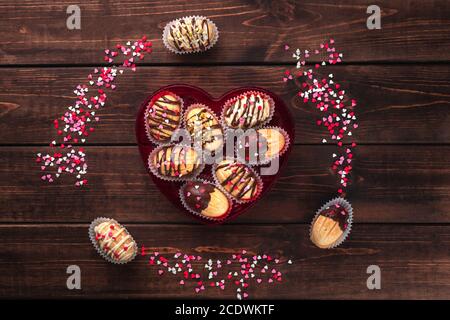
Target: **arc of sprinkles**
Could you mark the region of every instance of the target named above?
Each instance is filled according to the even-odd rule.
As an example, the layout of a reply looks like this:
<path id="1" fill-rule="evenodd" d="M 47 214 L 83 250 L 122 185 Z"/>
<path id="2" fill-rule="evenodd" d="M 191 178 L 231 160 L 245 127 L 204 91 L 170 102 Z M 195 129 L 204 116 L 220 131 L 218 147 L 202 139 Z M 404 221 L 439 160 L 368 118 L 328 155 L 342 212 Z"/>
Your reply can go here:
<path id="1" fill-rule="evenodd" d="M 144 59 L 144 57 L 152 52 L 152 44 L 145 36 L 134 42 L 128 41 L 125 45 L 117 44 L 115 49 L 104 49 L 104 60 L 109 66 L 101 68 L 96 68 L 87 77 L 88 84 L 79 84 L 74 91 L 77 97 L 75 103 L 69 107 L 63 115 L 53 121 L 53 125 L 58 137 L 50 143 L 50 147 L 58 149 L 49 154 L 38 153 L 36 160 L 43 174 L 41 180 L 51 183 L 65 173 L 76 177 L 75 186 L 82 186 L 87 184 L 88 180 L 84 178 L 88 168 L 85 150 L 81 147 L 76 147 L 72 144 L 84 144 L 91 133 L 95 131 L 94 124 L 101 119 L 95 112 L 105 105 L 107 98 L 106 89 L 116 90 L 114 82 L 117 76 L 123 73 L 126 68 L 136 72 L 136 61 Z M 115 61 L 123 57 L 119 67 L 114 65 Z M 92 94 L 89 87 L 93 88 Z"/>
<path id="2" fill-rule="evenodd" d="M 316 125 L 327 128 L 329 139 L 336 142 L 339 152 L 332 154 L 333 161 L 331 167 L 333 171 L 338 173 L 340 186 L 337 192 L 342 195 L 350 182 L 349 177 L 352 171 L 353 149 L 357 144 L 353 141 L 348 144 L 344 144 L 345 138 L 353 135 L 352 130 L 358 128 L 354 108 L 357 104 L 357 100 L 349 98 L 345 90 L 341 88 L 341 85 L 333 80 L 335 76 L 331 73 L 326 77 L 320 77 L 316 72 L 321 66 L 330 65 L 334 65 L 342 62 L 343 54 L 335 49 L 333 38 L 327 42 L 323 43 L 316 49 L 312 51 L 296 49 L 291 56 L 297 61 L 296 68 L 300 70 L 297 74 L 293 75 L 290 70 L 286 70 L 283 77 L 284 82 L 295 80 L 294 77 L 298 79 L 302 79 L 298 96 L 302 98 L 304 103 L 312 102 L 319 111 L 323 114 L 321 118 L 316 120 Z M 322 61 L 316 64 L 312 67 L 306 70 L 306 61 L 312 56 L 319 56 L 322 55 Z M 327 139 L 323 138 L 321 143 L 327 143 Z M 289 50 L 289 46 L 285 44 L 285 50 Z"/>

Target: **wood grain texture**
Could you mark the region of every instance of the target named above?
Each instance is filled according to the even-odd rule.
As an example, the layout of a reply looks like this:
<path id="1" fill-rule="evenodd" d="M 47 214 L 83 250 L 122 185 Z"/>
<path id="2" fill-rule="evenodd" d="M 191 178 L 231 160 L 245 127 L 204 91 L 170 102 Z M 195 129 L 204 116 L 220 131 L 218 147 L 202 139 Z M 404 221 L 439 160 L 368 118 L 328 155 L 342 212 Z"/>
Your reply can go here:
<path id="1" fill-rule="evenodd" d="M 450 143 L 450 66 L 419 65 L 409 66 L 344 66 L 324 68 L 323 74 L 333 73 L 336 81 L 340 82 L 350 96 L 358 100 L 357 112 L 359 127 L 354 133 L 354 139 L 360 143 Z M 284 67 L 241 66 L 243 67 L 143 67 L 135 73 L 126 73 L 117 79 L 117 89 L 109 95 L 107 106 L 96 113 L 102 118 L 96 126 L 96 132 L 89 137 L 88 143 L 112 144 L 135 143 L 134 129 L 136 113 L 143 100 L 154 91 L 165 85 L 182 82 L 201 87 L 217 98 L 227 91 L 242 86 L 259 86 L 268 89 L 281 96 L 292 112 L 296 126 L 296 142 L 301 143 L 320 143 L 327 129 L 317 126 L 315 122 L 321 116 L 312 105 L 303 103 L 296 95 L 298 91 L 297 86 L 294 82 L 287 84 L 282 81 Z M 79 83 L 86 83 L 86 77 L 92 68 L 26 68 L 22 69 L 6 68 L 0 74 L 0 86 L 8 89 L 0 92 L 0 144 L 46 144 L 54 139 L 53 120 L 65 112 L 68 106 L 74 103 L 75 99 L 72 89 Z"/>
<path id="2" fill-rule="evenodd" d="M 215 227 L 164 225 L 128 225 L 127 227 L 138 243 L 167 254 L 171 257 L 178 251 L 224 260 L 233 253 L 245 249 L 251 254 L 266 253 L 281 257 L 282 263 L 278 268 L 283 274 L 283 282 L 275 285 L 263 284 L 249 287 L 250 297 L 264 299 L 431 299 L 447 299 L 450 295 L 450 257 L 447 252 L 450 242 L 450 226 L 356 225 L 345 245 L 331 251 L 316 248 L 308 240 L 308 225 L 262 226 L 229 226 Z M 0 264 L 0 297 L 102 298 L 235 298 L 235 290 L 231 284 L 223 291 L 208 288 L 204 294 L 195 294 L 192 286 L 180 287 L 178 283 L 180 276 L 158 276 L 156 268 L 151 268 L 144 257 L 138 256 L 136 260 L 124 266 L 118 266 L 107 263 L 94 250 L 87 236 L 88 225 L 31 225 L 0 226 L 0 254 L 2 258 Z M 66 290 L 66 268 L 74 263 L 81 268 L 81 290 Z M 381 290 L 368 290 L 366 286 L 367 275 L 366 270 L 371 263 L 381 267 Z M 286 265 L 286 259 L 292 259 L 293 265 Z M 203 268 L 203 263 L 195 267 Z M 225 265 L 223 270 L 231 270 Z"/>
<path id="3" fill-rule="evenodd" d="M 255 63 L 289 61 L 290 57 L 282 51 L 286 43 L 304 48 L 315 48 L 319 43 L 332 37 L 345 54 L 345 61 L 449 61 L 450 3 L 445 0 L 418 1 L 414 0 L 383 0 L 376 3 L 382 10 L 382 30 L 367 30 L 366 21 L 369 16 L 366 12 L 368 6 L 374 4 L 371 0 L 269 1 L 265 0 L 249 1 L 240 0 L 218 1 L 213 0 L 177 1 L 78 1 L 81 11 L 81 30 L 68 30 L 66 26 L 66 8 L 75 3 L 67 0 L 59 0 L 50 2 L 22 0 L 13 2 L 2 0 L 0 4 L 2 15 L 0 22 L 0 64 L 57 64 L 101 63 L 101 50 L 146 34 L 154 43 L 154 55 L 149 62 L 156 63 Z M 161 35 L 165 24 L 175 18 L 198 14 L 208 16 L 214 20 L 220 29 L 220 40 L 212 50 L 202 55 L 179 56 L 169 53 L 162 44 Z"/>
<path id="4" fill-rule="evenodd" d="M 176 209 L 159 192 L 148 175 L 140 158 L 137 146 L 123 147 L 86 147 L 89 170 L 89 185 L 81 189 L 73 186 L 74 181 L 68 176 L 53 184 L 47 184 L 40 181 L 40 166 L 34 162 L 34 155 L 46 149 L 36 147 L 1 147 L 0 152 L 4 164 L 0 169 L 0 222 L 88 222 L 99 216 L 112 216 L 123 222 L 182 223 L 198 223 Z M 355 209 L 356 222 L 409 223 L 419 222 L 432 223 L 450 223 L 450 194 L 448 160 L 450 156 L 450 147 L 446 146 L 361 146 L 356 149 L 356 159 L 354 163 L 354 185 L 349 189 L 348 197 Z M 236 219 L 233 223 L 309 223 L 318 207 L 336 195 L 337 181 L 329 168 L 331 156 L 335 149 L 331 146 L 295 146 L 281 177 L 266 197 L 247 213 Z"/>
<path id="5" fill-rule="evenodd" d="M 224 292 L 213 290 L 197 296 L 192 287 L 180 288 L 175 277 L 161 278 L 141 256 L 127 266 L 115 266 L 104 261 L 93 249 L 87 236 L 88 222 L 99 216 L 112 217 L 125 224 L 139 244 L 170 254 L 181 251 L 223 260 L 230 253 L 245 249 L 251 253 L 267 252 L 294 261 L 293 265 L 280 265 L 285 277 L 283 284 L 272 286 L 264 285 L 248 290 L 253 299 L 450 299 L 450 172 L 448 163 L 450 152 L 450 2 L 445 0 L 382 0 L 375 3 L 370 0 L 271 1 L 267 0 L 80 1 L 82 30 L 66 30 L 66 7 L 75 3 L 69 0 L 41 1 L 22 0 L 12 1 L 0 0 L 0 159 L 0 298 L 235 298 L 235 291 L 229 286 Z M 296 125 L 296 142 L 288 164 L 272 191 L 245 215 L 221 227 L 206 227 L 175 209 L 153 184 L 140 158 L 134 135 L 135 116 L 142 100 L 158 88 L 175 83 L 186 83 L 200 87 L 217 97 L 231 89 L 242 86 L 260 86 L 280 95 L 292 111 Z M 329 167 L 335 146 L 320 144 L 324 132 L 314 124 L 319 114 L 296 98 L 297 84 L 282 82 L 283 71 L 293 67 L 291 54 L 284 47 L 311 49 L 331 37 L 344 55 L 345 65 L 321 68 L 324 75 L 332 73 L 348 94 L 358 100 L 357 114 L 360 126 L 353 136 L 359 144 L 355 154 L 353 181 L 347 196 L 354 208 L 355 224 L 349 239 L 339 249 L 317 250 L 309 240 L 309 223 L 318 207 L 336 195 L 337 181 Z M 36 153 L 48 151 L 46 145 L 54 139 L 52 121 L 74 102 L 73 87 L 85 81 L 93 66 L 102 65 L 102 50 L 145 34 L 154 42 L 154 52 L 135 73 L 127 72 L 117 79 L 117 90 L 109 95 L 106 108 L 99 113 L 101 120 L 88 141 L 89 185 L 78 189 L 67 176 L 51 186 L 40 181 L 40 167 L 34 162 Z M 180 56 L 172 54 L 162 46 L 161 34 L 165 24 L 175 18 L 193 14 L 209 15 L 220 28 L 220 40 L 214 48 L 203 54 Z M 66 267 L 74 263 L 82 268 L 82 291 L 66 290 Z M 382 30 L 366 29 L 367 6 L 378 4 L 382 10 Z M 366 269 L 371 264 L 380 265 L 382 274 L 382 290 L 368 290 Z"/>

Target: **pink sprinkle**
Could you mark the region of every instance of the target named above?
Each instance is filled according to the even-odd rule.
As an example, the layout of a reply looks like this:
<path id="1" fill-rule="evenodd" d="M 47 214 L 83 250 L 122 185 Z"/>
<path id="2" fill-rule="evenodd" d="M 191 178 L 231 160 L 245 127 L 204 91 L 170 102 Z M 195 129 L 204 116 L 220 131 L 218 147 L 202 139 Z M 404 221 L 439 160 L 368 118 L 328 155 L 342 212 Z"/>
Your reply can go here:
<path id="1" fill-rule="evenodd" d="M 157 252 L 150 255 L 149 266 L 163 265 L 167 272 L 162 269 L 157 269 L 157 273 L 161 276 L 165 275 L 170 276 L 173 274 L 178 275 L 177 284 L 183 287 L 189 281 L 194 283 L 194 290 L 197 294 L 210 288 L 217 288 L 224 291 L 227 281 L 235 285 L 237 298 L 246 298 L 249 296 L 247 292 L 242 292 L 240 288 L 248 288 L 252 280 L 257 284 L 261 284 L 265 280 L 269 283 L 280 283 L 282 275 L 280 271 L 270 268 L 274 272 L 264 276 L 255 277 L 255 269 L 258 264 L 261 257 L 260 255 L 246 256 L 247 250 L 242 250 L 241 254 L 232 254 L 236 259 L 220 259 L 216 260 L 208 259 L 204 269 L 202 265 L 192 265 L 187 261 L 198 261 L 203 259 L 203 257 L 186 254 L 179 252 L 167 258 Z M 280 259 L 273 259 L 269 256 L 266 256 L 266 265 L 257 267 L 262 273 L 272 265 L 277 263 Z M 231 267 L 226 267 L 222 269 L 222 261 L 227 261 L 226 265 Z M 238 275 L 235 269 L 240 267 L 242 275 Z M 222 280 L 211 280 L 216 277 Z M 196 272 L 195 268 L 199 268 L 199 272 Z"/>
<path id="2" fill-rule="evenodd" d="M 325 116 L 320 120 L 316 124 L 322 126 L 330 139 L 335 142 L 339 148 L 344 148 L 345 137 L 350 137 L 354 134 L 348 130 L 349 127 L 358 128 L 356 121 L 356 116 L 353 109 L 357 104 L 357 100 L 347 97 L 345 90 L 340 89 L 340 84 L 333 80 L 334 78 L 333 74 L 324 77 L 314 71 L 322 66 L 329 64 L 333 65 L 342 62 L 342 53 L 338 52 L 334 46 L 334 39 L 330 39 L 329 42 L 320 44 L 320 48 L 314 50 L 315 55 L 322 53 L 324 58 L 321 63 L 315 64 L 315 67 L 297 73 L 297 77 L 304 78 L 299 80 L 301 90 L 296 94 L 301 97 L 304 103 L 313 103 L 315 108 L 321 111 Z M 344 155 L 340 156 L 338 161 L 334 161 L 331 166 L 332 170 L 339 174 L 339 179 L 340 187 L 338 193 L 343 194 L 350 181 L 349 176 L 352 171 L 351 160 L 355 155 L 348 149 L 343 149 Z M 301 69 L 306 64 L 299 60 L 298 52 L 301 50 L 297 49 L 293 55 L 297 62 L 296 68 Z M 291 74 L 290 70 L 286 70 L 283 81 L 287 81 L 286 74 Z M 309 58 L 309 50 L 304 50 L 305 54 L 305 58 Z M 327 143 L 326 136 L 322 138 L 322 143 Z"/>
<path id="3" fill-rule="evenodd" d="M 92 123 L 93 119 L 98 122 L 99 119 L 92 110 L 97 109 L 105 105 L 107 95 L 101 87 L 115 89 L 116 85 L 112 83 L 115 79 L 117 75 L 116 71 L 122 74 L 123 70 L 112 67 L 94 68 L 95 77 L 90 72 L 87 77 L 88 84 L 79 84 L 75 88 L 74 92 L 77 97 L 73 105 L 68 107 L 68 110 L 61 116 L 53 121 L 53 127 L 56 131 L 57 140 L 53 140 L 50 144 L 51 148 L 58 146 L 62 149 L 68 150 L 66 154 L 57 153 L 44 155 L 42 159 L 48 159 L 41 168 L 42 171 L 49 170 L 57 171 L 59 174 L 54 176 L 58 178 L 64 173 L 75 175 L 77 180 L 75 186 L 82 186 L 87 184 L 87 179 L 82 178 L 87 172 L 88 166 L 84 156 L 85 154 L 82 148 L 74 148 L 70 143 L 66 145 L 66 142 L 80 143 L 85 143 L 88 137 L 94 130 Z M 123 48 L 122 53 L 136 52 L 140 54 L 145 52 L 150 53 L 152 44 L 144 37 L 133 43 L 135 44 L 132 49 L 131 44 L 126 46 L 118 45 L 118 47 Z M 104 49 L 105 55 L 104 60 L 112 64 L 114 61 L 113 57 L 119 56 L 117 52 L 114 52 L 109 49 Z M 65 166 L 71 168 L 76 168 L 76 172 L 72 169 L 66 170 L 54 165 L 62 163 L 64 158 Z M 53 177 L 45 179 L 49 182 L 54 182 Z M 92 85 L 96 84 L 99 88 L 88 87 L 88 85 Z M 135 70 L 135 65 L 127 65 L 127 67 L 133 67 Z"/>

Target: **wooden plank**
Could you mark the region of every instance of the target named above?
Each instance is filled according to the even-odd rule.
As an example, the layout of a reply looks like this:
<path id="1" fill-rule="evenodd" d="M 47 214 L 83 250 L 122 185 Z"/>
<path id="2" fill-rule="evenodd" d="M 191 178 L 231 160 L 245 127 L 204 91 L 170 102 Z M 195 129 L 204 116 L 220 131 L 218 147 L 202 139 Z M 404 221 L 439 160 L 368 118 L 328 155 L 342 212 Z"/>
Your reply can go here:
<path id="1" fill-rule="evenodd" d="M 0 154 L 3 164 L 0 168 L 0 222 L 88 222 L 99 216 L 112 216 L 123 222 L 182 223 L 198 223 L 175 208 L 158 191 L 148 175 L 140 158 L 137 147 L 124 147 L 90 147 L 86 149 L 89 166 L 89 185 L 81 189 L 73 186 L 74 181 L 68 177 L 54 184 L 47 184 L 40 181 L 40 168 L 34 161 L 34 155 L 46 149 L 35 147 L 1 147 Z M 448 161 L 450 154 L 450 146 L 361 146 L 356 149 L 354 168 L 354 186 L 349 190 L 348 198 L 354 205 L 356 222 L 409 223 L 419 222 L 432 223 L 450 223 L 450 194 Z M 331 155 L 335 149 L 331 146 L 295 146 L 287 165 L 280 179 L 269 193 L 252 209 L 237 219 L 233 223 L 309 223 L 315 211 L 324 203 L 336 195 L 337 179 L 330 171 Z"/>
<path id="2" fill-rule="evenodd" d="M 250 298 L 272 299 L 450 299 L 450 259 L 448 252 L 450 241 L 450 226 L 384 225 L 355 225 L 349 239 L 340 247 L 331 251 L 316 248 L 308 240 L 308 225 L 262 226 L 226 226 L 216 227 L 165 225 L 129 225 L 128 228 L 138 243 L 154 249 L 171 257 L 178 251 L 224 260 L 233 253 L 245 249 L 251 254 L 266 253 L 281 257 L 282 263 L 277 268 L 283 272 L 283 282 L 275 285 L 264 284 L 249 286 Z M 192 286 L 179 287 L 179 276 L 158 276 L 156 268 L 151 268 L 144 257 L 138 256 L 136 260 L 125 266 L 118 266 L 107 263 L 95 252 L 87 236 L 88 224 L 78 225 L 0 225 L 0 255 L 2 259 L 0 263 L 0 296 L 9 298 L 42 297 L 77 298 L 235 298 L 236 293 L 233 285 L 226 286 L 224 291 L 208 288 L 206 292 L 196 295 Z M 81 268 L 81 290 L 67 290 L 66 285 L 66 267 L 74 264 Z M 378 265 L 381 269 L 381 290 L 368 290 L 366 286 L 367 275 L 366 270 L 369 265 Z M 286 259 L 292 259 L 292 266 L 285 263 Z M 224 265 L 223 270 L 229 271 L 230 267 Z M 203 268 L 196 263 L 194 268 Z"/>
<path id="3" fill-rule="evenodd" d="M 350 95 L 358 100 L 359 104 L 356 108 L 360 128 L 354 132 L 354 138 L 360 143 L 450 143 L 450 137 L 450 66 L 417 65 L 413 66 L 352 66 L 328 67 L 324 69 L 325 75 L 333 71 L 336 81 L 340 82 Z M 135 143 L 134 129 L 136 113 L 143 100 L 154 91 L 165 85 L 182 82 L 201 87 L 217 97 L 234 88 L 244 86 L 258 86 L 269 89 L 282 97 L 292 112 L 296 125 L 296 141 L 300 143 L 320 143 L 324 135 L 325 128 L 317 126 L 315 122 L 320 116 L 313 106 L 304 104 L 296 95 L 298 91 L 294 82 L 287 84 L 281 80 L 285 67 L 266 67 L 244 66 L 238 67 L 143 67 L 135 73 L 126 73 L 118 79 L 116 92 L 110 93 L 106 108 L 97 113 L 101 118 L 94 134 L 89 137 L 88 143 Z M 0 93 L 0 144 L 24 144 L 35 143 L 46 144 L 54 139 L 53 120 L 61 115 L 76 100 L 71 90 L 79 83 L 84 83 L 90 68 L 26 68 L 22 69 L 6 68 L 0 74 L 0 86 L 8 89 Z"/>
<path id="4" fill-rule="evenodd" d="M 376 1 L 382 10 L 381 30 L 368 30 L 366 24 L 368 16 L 366 9 L 374 2 L 366 0 L 340 0 L 302 1 L 246 1 L 242 0 L 214 1 L 193 0 L 189 1 L 116 1 L 107 3 L 100 1 L 78 1 L 81 11 L 81 30 L 68 30 L 66 26 L 66 8 L 74 3 L 67 0 L 59 0 L 50 2 L 21 0 L 12 2 L 0 1 L 1 20 L 0 24 L 1 64 L 52 64 L 100 63 L 103 48 L 110 48 L 118 42 L 125 42 L 146 34 L 153 40 L 155 48 L 151 63 L 215 63 L 248 62 L 252 63 L 290 61 L 290 56 L 284 52 L 284 44 L 306 48 L 314 48 L 323 41 L 333 37 L 345 54 L 345 61 L 449 61 L 450 4 L 445 0 L 416 1 L 388 0 Z M 204 55 L 177 56 L 171 53 L 163 47 L 161 36 L 164 25 L 173 19 L 189 15 L 200 15 L 210 16 L 220 28 L 220 39 L 217 46 Z"/>

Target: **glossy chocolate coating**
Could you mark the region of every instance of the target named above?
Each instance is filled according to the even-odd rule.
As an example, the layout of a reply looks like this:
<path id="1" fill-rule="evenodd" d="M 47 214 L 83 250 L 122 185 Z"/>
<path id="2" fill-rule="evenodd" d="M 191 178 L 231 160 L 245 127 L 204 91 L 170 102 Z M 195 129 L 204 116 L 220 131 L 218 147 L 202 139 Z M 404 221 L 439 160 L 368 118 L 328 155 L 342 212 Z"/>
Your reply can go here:
<path id="1" fill-rule="evenodd" d="M 199 181 L 188 181 L 182 188 L 181 192 L 186 206 L 193 211 L 209 218 L 220 218 L 229 213 L 231 206 L 231 201 L 224 195 L 225 194 L 212 184 L 207 182 Z"/>
<path id="2" fill-rule="evenodd" d="M 330 218 L 334 221 L 338 222 L 339 226 L 341 230 L 345 231 L 348 225 L 348 221 L 349 217 L 348 213 L 344 207 L 340 206 L 333 205 L 320 212 L 322 216 Z"/>

